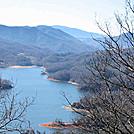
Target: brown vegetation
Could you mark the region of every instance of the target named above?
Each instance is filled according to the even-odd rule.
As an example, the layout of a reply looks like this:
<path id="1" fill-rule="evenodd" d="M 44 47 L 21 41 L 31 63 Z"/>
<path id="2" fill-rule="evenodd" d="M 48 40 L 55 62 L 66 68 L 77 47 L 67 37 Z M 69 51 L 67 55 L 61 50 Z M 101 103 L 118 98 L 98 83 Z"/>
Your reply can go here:
<path id="1" fill-rule="evenodd" d="M 82 129 L 82 126 L 76 125 L 78 124 L 70 123 L 65 123 L 61 124 L 56 122 L 50 122 L 52 123 L 48 123 L 40 124 L 39 126 L 51 128 L 58 129 Z"/>
<path id="2" fill-rule="evenodd" d="M 104 40 L 95 40 L 98 42 L 104 47 L 104 50 L 95 52 L 90 60 L 91 61 L 86 61 L 86 67 L 88 71 L 92 74 L 88 76 L 83 76 L 82 78 L 89 90 L 92 91 L 92 96 L 87 95 L 80 100 L 79 107 L 83 107 L 83 109 L 87 110 L 92 116 L 87 116 L 84 112 L 84 114 L 74 109 L 75 112 L 81 115 L 81 117 L 75 121 L 78 125 L 80 125 L 85 129 L 82 129 L 88 133 L 94 133 L 98 134 L 102 133 L 111 134 L 134 134 L 134 35 L 133 31 L 134 27 L 134 20 L 133 22 L 134 14 L 134 2 L 130 0 L 126 0 L 126 13 L 123 17 L 118 14 L 114 14 L 117 21 L 117 29 L 119 29 L 120 35 L 117 37 L 114 35 L 109 23 L 108 22 L 104 24 L 104 27 L 100 26 L 100 23 L 97 22 L 98 26 L 108 37 L 104 37 Z M 65 94 L 64 96 L 69 103 L 73 108 L 73 106 L 69 101 Z"/>

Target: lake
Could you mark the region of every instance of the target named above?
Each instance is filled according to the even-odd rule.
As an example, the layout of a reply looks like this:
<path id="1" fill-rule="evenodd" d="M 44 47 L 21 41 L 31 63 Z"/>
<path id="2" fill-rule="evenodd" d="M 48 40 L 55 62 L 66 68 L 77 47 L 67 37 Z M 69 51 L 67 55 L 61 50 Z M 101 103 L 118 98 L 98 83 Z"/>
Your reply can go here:
<path id="1" fill-rule="evenodd" d="M 31 121 L 32 125 L 32 127 L 38 130 L 44 132 L 42 131 L 50 132 L 50 133 L 55 131 L 56 130 L 47 128 L 43 127 L 40 127 L 39 124 L 43 123 L 52 122 L 56 120 L 54 119 L 60 119 L 65 122 L 70 122 L 76 115 L 75 113 L 62 108 L 62 106 L 68 105 L 67 101 L 65 99 L 62 94 L 64 91 L 68 98 L 69 98 L 70 102 L 78 101 L 80 99 L 80 95 L 81 93 L 76 90 L 77 86 L 71 84 L 59 82 L 55 82 L 45 79 L 48 76 L 41 76 L 40 74 L 43 69 L 36 67 L 32 68 L 28 68 L 14 69 L 15 68 L 4 69 L 0 70 L 1 76 L 7 79 L 12 81 L 15 85 L 15 89 L 14 90 L 16 93 L 21 92 L 19 95 L 19 98 L 27 97 L 36 97 L 34 104 L 28 108 L 27 114 L 27 118 Z"/>

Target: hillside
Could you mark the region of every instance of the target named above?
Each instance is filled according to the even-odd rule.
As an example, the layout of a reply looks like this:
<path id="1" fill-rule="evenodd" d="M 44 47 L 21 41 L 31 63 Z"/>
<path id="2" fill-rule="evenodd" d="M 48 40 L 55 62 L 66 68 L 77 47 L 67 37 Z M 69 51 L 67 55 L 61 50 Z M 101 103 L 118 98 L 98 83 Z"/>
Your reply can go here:
<path id="1" fill-rule="evenodd" d="M 65 82 L 70 81 L 78 83 L 81 85 L 83 85 L 83 82 L 81 78 L 82 76 L 86 76 L 89 75 L 89 71 L 87 70 L 85 65 L 87 60 L 88 62 L 91 55 L 91 53 L 89 52 L 83 52 L 81 53 L 77 53 L 79 54 L 73 53 L 56 53 L 49 56 L 45 58 L 44 58 L 43 62 L 46 69 L 49 74 L 49 78 L 56 79 L 56 80 L 65 81 Z"/>
<path id="2" fill-rule="evenodd" d="M 39 47 L 45 49 L 51 49 L 52 51 L 59 52 L 80 52 L 89 50 L 93 50 L 86 44 L 85 44 L 79 40 L 66 33 L 56 29 L 52 28 L 48 26 L 43 26 L 43 28 L 40 26 L 36 27 L 22 26 L 9 27 L 9 26 L 0 25 L 0 38 L 11 42 L 16 42 L 21 44 L 25 44 L 28 46 L 33 46 Z"/>
<path id="3" fill-rule="evenodd" d="M 42 25 L 38 25 L 36 28 L 44 33 L 59 39 L 62 40 L 64 40 L 69 41 L 67 40 L 78 42 L 80 43 L 80 41 L 69 34 L 66 34 L 68 33 L 61 31 L 63 30 L 53 28 L 49 26 Z"/>
<path id="4" fill-rule="evenodd" d="M 93 48 L 94 50 L 103 49 L 102 45 L 99 44 L 101 43 L 99 43 L 92 38 L 79 38 L 79 40 L 83 42 Z M 95 38 L 99 40 L 105 40 L 102 38 Z"/>
<path id="5" fill-rule="evenodd" d="M 84 31 L 76 28 L 72 28 L 64 26 L 57 25 L 53 25 L 52 27 L 58 29 L 59 29 L 75 37 L 76 38 L 93 38 L 91 37 L 98 38 L 102 38 L 104 35 L 96 33 Z"/>
<path id="6" fill-rule="evenodd" d="M 52 53 L 54 52 L 49 49 L 41 49 L 41 48 L 30 45 L 8 41 L 0 38 L 0 68 L 5 67 L 11 66 L 14 65 L 30 65 L 34 64 L 36 65 L 40 65 L 42 61 L 41 62 L 42 57 L 44 57 L 51 54 Z"/>

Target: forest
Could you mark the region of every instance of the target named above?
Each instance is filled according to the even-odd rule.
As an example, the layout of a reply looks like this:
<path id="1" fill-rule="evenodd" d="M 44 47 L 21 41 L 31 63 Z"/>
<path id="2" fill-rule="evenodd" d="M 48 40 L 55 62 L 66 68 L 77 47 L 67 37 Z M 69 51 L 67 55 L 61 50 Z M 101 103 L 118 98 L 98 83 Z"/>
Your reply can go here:
<path id="1" fill-rule="evenodd" d="M 82 133 L 91 134 L 91 133 L 98 134 L 134 134 L 134 35 L 133 31 L 134 27 L 134 2 L 130 0 L 127 0 L 125 6 L 125 14 L 123 15 L 115 12 L 115 17 L 117 29 L 120 34 L 117 36 L 113 33 L 115 32 L 108 22 L 104 23 L 103 28 L 100 22 L 96 21 L 98 28 L 106 35 L 103 40 L 101 39 L 93 39 L 103 46 L 103 50 L 90 51 L 88 50 L 84 52 L 79 51 L 78 53 L 74 52 L 63 52 L 58 49 L 59 53 L 45 48 L 42 49 L 37 47 L 29 46 L 29 50 L 23 49 L 20 51 L 15 45 L 9 49 L 3 49 L 3 54 L 1 52 L 0 67 L 5 68 L 14 65 L 28 66 L 31 65 L 44 66 L 48 74 L 48 78 L 51 78 L 65 82 L 70 81 L 75 82 L 79 84 L 78 89 L 85 93 L 81 99 L 77 102 L 71 103 L 67 96 L 63 92 L 63 96 L 72 110 L 80 116 L 74 120 L 73 118 L 73 123 L 82 127 Z M 36 133 L 32 130 L 25 130 L 21 131 L 23 120 L 20 120 L 21 115 L 22 115 L 27 107 L 31 105 L 34 99 L 30 101 L 28 98 L 21 103 L 17 103 L 19 113 L 19 117 L 16 111 L 12 110 L 16 104 L 13 96 L 11 100 L 9 96 L 10 110 L 6 109 L 6 99 L 9 98 L 5 96 L 1 104 L 2 105 L 4 110 L 1 110 L 2 114 L 1 123 L 5 122 L 5 124 L 0 126 L 0 130 L 2 128 L 7 131 L 11 131 L 10 128 L 6 127 L 9 121 L 11 122 L 16 120 L 15 115 L 17 116 L 17 120 L 20 124 L 15 126 L 20 128 L 15 130 L 12 127 L 12 131 L 16 131 L 23 133 L 29 134 L 29 133 L 33 134 Z M 6 80 L 0 79 L 1 84 L 10 83 Z M 80 112 L 75 109 L 83 109 L 88 112 Z M 8 45 L 8 43 L 4 41 L 3 44 Z M 62 125 L 62 121 L 55 121 L 58 122 Z M 16 51 L 11 51 L 14 49 Z"/>

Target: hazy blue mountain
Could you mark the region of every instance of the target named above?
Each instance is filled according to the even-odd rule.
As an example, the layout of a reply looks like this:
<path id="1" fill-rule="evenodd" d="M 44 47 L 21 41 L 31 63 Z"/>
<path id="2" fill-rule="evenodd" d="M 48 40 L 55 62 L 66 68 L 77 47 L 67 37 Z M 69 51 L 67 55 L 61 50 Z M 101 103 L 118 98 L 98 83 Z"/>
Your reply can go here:
<path id="1" fill-rule="evenodd" d="M 43 25 L 37 25 L 39 26 L 35 27 L 44 33 L 57 38 L 62 40 L 66 40 L 69 41 L 67 40 L 73 41 L 80 42 L 80 41 L 69 34 L 66 34 L 68 33 L 61 31 L 63 30 L 53 28 L 49 26 Z"/>
<path id="2" fill-rule="evenodd" d="M 31 51 L 42 51 L 43 53 L 43 50 L 46 54 L 46 52 L 51 53 L 52 53 L 54 52 L 49 49 L 45 49 L 47 48 L 43 49 L 41 48 L 36 46 L 24 44 L 15 42 L 13 42 L 0 38 L 0 49 L 5 49 L 5 50 L 10 52 L 14 54 L 22 53 L 28 51 L 26 52 Z"/>
<path id="3" fill-rule="evenodd" d="M 11 42 L 15 42 L 25 44 L 29 46 L 32 45 L 42 48 L 50 49 L 56 52 L 78 52 L 85 51 L 93 49 L 92 48 L 75 38 L 60 30 L 55 29 L 48 26 L 40 26 L 36 27 L 22 26 L 16 27 L 18 26 L 12 27 L 1 25 L 0 25 L 0 38 L 7 40 Z"/>
<path id="4" fill-rule="evenodd" d="M 96 50 L 103 49 L 102 45 L 96 41 L 92 38 L 79 38 L 79 40 L 80 40 L 88 45 L 93 48 L 95 49 L 93 50 Z M 103 38 L 97 38 L 95 39 L 102 40 L 103 40 Z"/>
<path id="5" fill-rule="evenodd" d="M 103 46 L 92 38 L 80 38 L 78 39 L 85 43 L 89 45 L 91 47 L 95 48 L 96 50 L 99 49 L 103 49 Z M 116 36 L 115 35 L 114 40 L 117 40 L 120 45 L 124 48 L 127 48 L 128 46 L 127 42 L 128 43 L 126 36 L 127 36 L 127 37 L 132 39 L 129 33 L 125 33 L 125 35 L 123 34 L 120 36 Z M 103 40 L 107 39 L 108 41 L 108 38 L 94 38 L 97 40 L 105 41 Z"/>
<path id="6" fill-rule="evenodd" d="M 54 25 L 51 27 L 59 29 L 75 37 L 76 38 L 93 38 L 91 37 L 98 38 L 102 38 L 103 35 L 101 34 L 90 32 L 84 31 L 76 28 L 72 28 L 64 26 L 56 25 Z"/>

